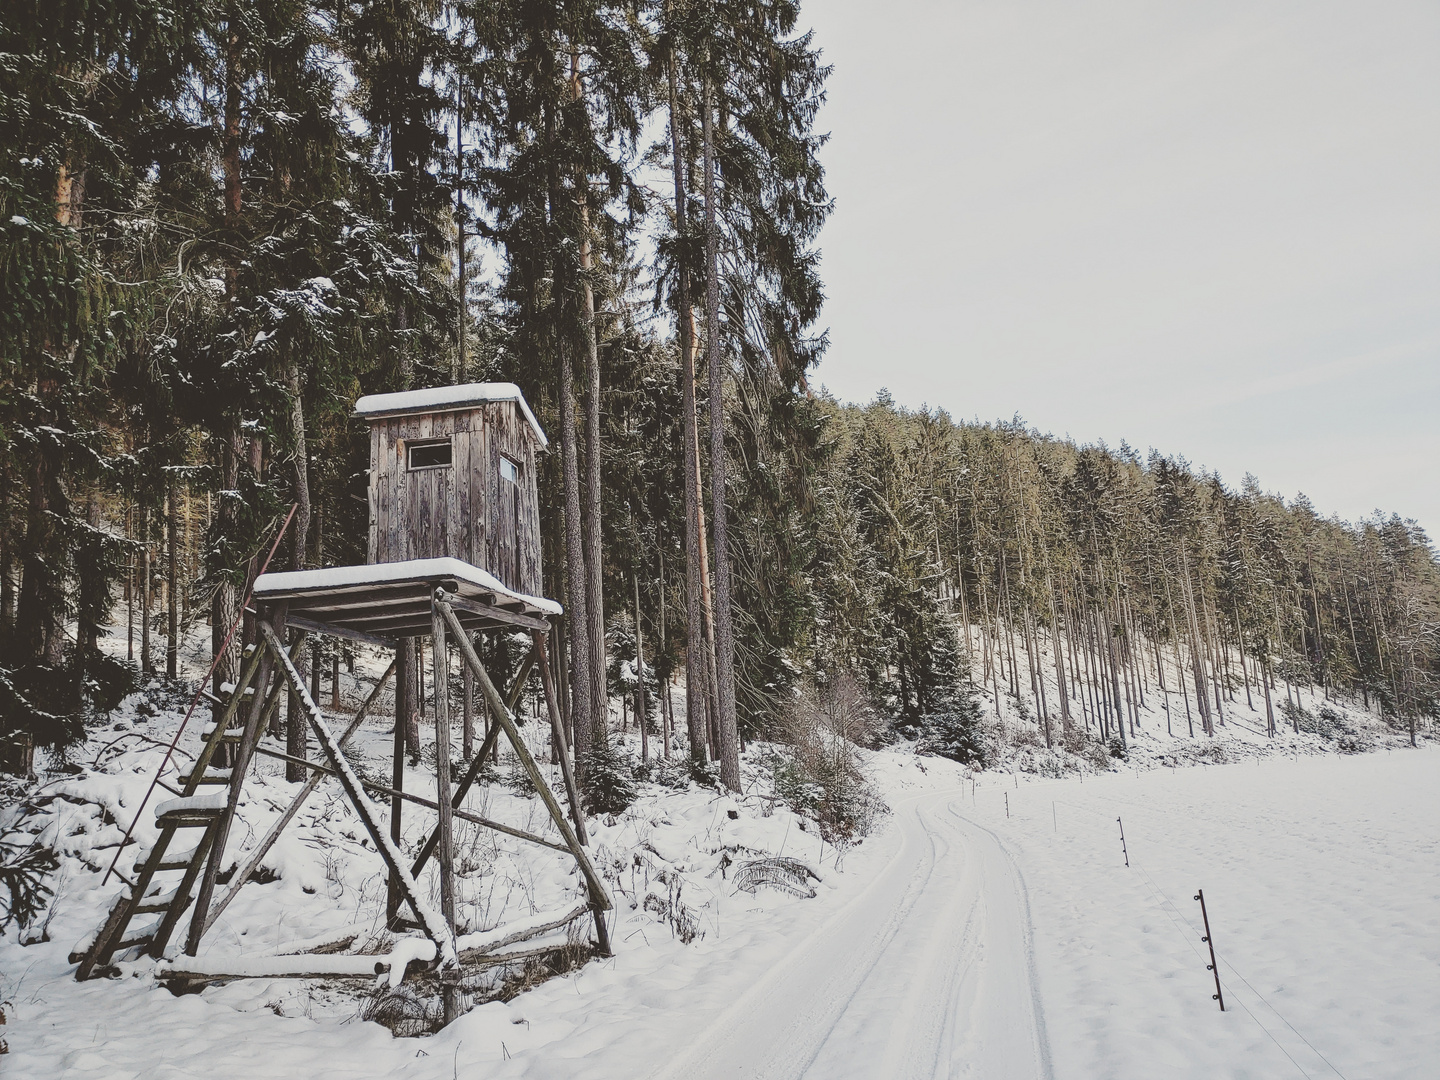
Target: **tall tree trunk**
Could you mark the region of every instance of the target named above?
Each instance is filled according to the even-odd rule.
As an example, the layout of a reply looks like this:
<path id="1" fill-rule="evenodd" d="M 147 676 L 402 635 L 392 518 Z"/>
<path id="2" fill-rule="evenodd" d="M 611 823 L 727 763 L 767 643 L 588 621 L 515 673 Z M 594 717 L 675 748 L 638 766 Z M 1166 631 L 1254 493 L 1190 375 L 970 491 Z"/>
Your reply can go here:
<path id="1" fill-rule="evenodd" d="M 1205 655 L 1188 564 L 1188 557 L 1182 547 L 1181 554 L 1183 577 L 1182 581 L 1186 601 L 1187 621 L 1189 626 L 1191 659 L 1198 707 L 1201 714 L 1203 729 L 1207 735 L 1213 736 L 1215 732 L 1207 694 L 1207 679 Z"/>
<path id="2" fill-rule="evenodd" d="M 677 278 L 677 324 L 681 358 L 686 555 L 686 683 L 687 724 L 692 760 L 704 762 L 708 745 L 707 704 L 708 665 L 703 631 L 704 617 L 701 609 L 702 523 L 700 514 L 698 462 L 695 449 L 698 441 L 695 390 L 695 347 L 688 258 L 688 216 L 684 181 L 686 162 L 681 143 L 676 63 L 673 53 L 668 66 L 672 169 L 676 214 L 676 226 L 681 248 Z"/>
<path id="3" fill-rule="evenodd" d="M 225 271 L 226 304 L 234 305 L 238 288 L 238 238 L 242 205 L 242 187 L 240 165 L 241 105 L 243 81 L 237 4 L 227 4 L 224 53 L 225 83 L 223 114 L 222 164 L 224 180 L 224 222 L 229 241 Z M 233 639 L 221 653 L 230 626 L 236 619 L 239 600 L 230 567 L 224 567 L 212 601 L 212 654 L 218 658 L 214 671 L 214 691 L 218 697 L 221 685 L 235 683 L 239 676 L 240 642 Z M 239 417 L 226 415 L 220 441 L 220 504 L 217 525 L 222 540 L 233 540 L 238 523 L 238 512 L 234 492 L 238 489 L 242 436 Z M 215 704 L 214 717 L 217 721 L 223 706 Z"/>
<path id="4" fill-rule="evenodd" d="M 573 373 L 568 350 L 562 342 L 559 351 L 562 461 L 562 484 L 564 491 L 564 521 L 566 546 L 565 583 L 567 602 L 566 622 L 570 664 L 571 711 L 574 739 L 573 747 L 577 775 L 583 776 L 595 726 L 594 685 L 590 669 L 592 658 L 582 524 Z"/>
<path id="5" fill-rule="evenodd" d="M 455 223 L 457 238 L 457 345 L 455 362 L 452 367 L 451 378 L 452 383 L 461 383 L 466 370 L 467 311 L 466 231 L 465 225 L 463 128 L 464 120 L 464 81 L 462 75 L 457 86 L 456 117 L 456 148 Z"/>
<path id="6" fill-rule="evenodd" d="M 311 503 L 308 473 L 308 453 L 303 406 L 303 396 L 298 363 L 293 357 L 286 368 L 286 383 L 290 401 L 290 423 L 294 461 L 294 493 L 297 506 L 291 540 L 291 570 L 296 571 L 304 570 L 311 518 Z M 306 756 L 307 740 L 307 723 L 297 692 L 291 689 L 288 694 L 286 739 L 288 755 L 301 760 Z M 286 779 L 290 782 L 303 782 L 309 774 L 304 766 L 292 761 L 286 763 Z M 308 661 L 318 673 L 318 649 L 313 647 L 307 651 L 314 656 L 297 658 L 296 665 L 302 676 L 306 674 L 305 666 Z M 292 644 L 298 647 L 302 637 L 300 631 L 291 631 Z"/>
<path id="7" fill-rule="evenodd" d="M 638 572 L 634 576 L 635 600 L 635 624 L 637 689 L 635 707 L 638 727 L 640 731 L 642 748 L 642 762 L 648 762 L 649 756 L 648 729 L 645 713 L 643 642 Z"/>
<path id="8" fill-rule="evenodd" d="M 173 476 L 168 485 L 167 506 L 167 618 L 166 678 L 173 682 L 178 676 L 179 628 L 180 623 L 178 602 L 179 580 L 178 569 L 179 565 L 177 549 L 179 530 L 178 485 Z"/>
<path id="9" fill-rule="evenodd" d="M 714 532 L 716 693 L 722 782 L 734 792 L 741 789 L 734 677 L 734 648 L 726 496 L 725 420 L 722 353 L 720 336 L 717 198 L 714 147 L 712 85 L 708 75 L 705 81 L 703 122 L 707 281 L 706 295 L 709 384 L 709 421 L 711 441 L 712 528 Z"/>
<path id="10" fill-rule="evenodd" d="M 605 740 L 608 693 L 606 683 L 606 647 L 603 596 L 603 563 L 600 418 L 601 381 L 594 295 L 589 276 L 592 266 L 588 205 L 585 197 L 589 176 L 576 176 L 581 228 L 579 252 L 587 358 L 586 367 L 588 389 L 585 400 L 586 480 L 584 491 L 586 596 L 589 636 L 594 740 Z M 573 100 L 584 107 L 584 91 L 580 76 L 578 52 L 571 52 L 571 90 Z"/>
<path id="11" fill-rule="evenodd" d="M 0 463 L 0 640 L 7 640 L 15 627 L 15 593 L 13 575 L 13 532 L 10 508 L 12 477 L 10 461 Z"/>

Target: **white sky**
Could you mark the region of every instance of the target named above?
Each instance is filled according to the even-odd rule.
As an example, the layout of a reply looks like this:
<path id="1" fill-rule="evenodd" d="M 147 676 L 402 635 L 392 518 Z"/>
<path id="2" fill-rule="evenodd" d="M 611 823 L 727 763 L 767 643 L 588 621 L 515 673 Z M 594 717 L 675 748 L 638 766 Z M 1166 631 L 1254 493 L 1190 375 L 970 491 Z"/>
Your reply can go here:
<path id="1" fill-rule="evenodd" d="M 837 209 L 822 235 L 831 347 L 817 378 L 844 400 L 868 401 L 885 385 L 902 404 L 942 406 L 959 418 L 1023 418 L 1054 434 L 1181 454 L 1237 484 L 1247 470 L 1288 498 L 1303 490 L 1323 513 L 1355 519 L 1377 508 L 1415 518 L 1440 539 L 1440 4 L 1433 2 L 1033 2 L 810 0 L 803 12 L 834 71 L 819 126 L 833 135 L 823 157 Z"/>

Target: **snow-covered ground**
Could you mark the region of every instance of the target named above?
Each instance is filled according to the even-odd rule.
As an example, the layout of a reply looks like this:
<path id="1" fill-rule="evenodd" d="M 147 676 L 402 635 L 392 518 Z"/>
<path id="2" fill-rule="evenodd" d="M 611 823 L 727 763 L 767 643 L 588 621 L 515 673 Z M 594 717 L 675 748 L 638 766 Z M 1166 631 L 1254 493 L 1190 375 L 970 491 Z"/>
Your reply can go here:
<path id="1" fill-rule="evenodd" d="M 1440 1073 L 1440 750 L 1424 748 L 1348 756 L 1284 756 L 1220 766 L 1152 770 L 1060 781 L 1030 781 L 984 776 L 956 811 L 997 836 L 1024 878 L 1033 919 L 1040 992 L 1056 1078 L 1243 1077 L 1415 1078 Z M 1198 889 L 1205 890 L 1227 1011 L 1219 1012 L 1202 935 Z M 1131 867 L 1123 863 L 1118 818 L 1122 819 Z"/>
<path id="2" fill-rule="evenodd" d="M 402 1039 L 363 1017 L 372 990 L 367 983 L 248 978 L 177 998 L 157 983 L 149 960 L 122 964 L 122 977 L 77 984 L 65 955 L 100 922 L 120 883 L 98 884 L 150 775 L 177 720 L 176 701 L 153 707 L 138 694 L 73 758 L 85 772 L 47 780 L 22 825 L 63 853 L 45 941 L 23 946 L 13 926 L 0 940 L 0 991 L 9 1021 L 0 1075 L 19 1078 L 342 1077 L 930 1077 L 1407 1077 L 1428 1075 L 1440 1059 L 1440 857 L 1440 750 L 1402 748 L 1350 755 L 1316 753 L 1331 742 L 1314 733 L 1267 740 L 1237 705 L 1218 741 L 1166 737 L 1156 712 L 1145 712 L 1129 765 L 1051 756 L 1012 722 L 1001 761 L 1036 771 L 978 773 L 901 748 L 866 755 L 867 768 L 892 812 L 863 844 L 838 850 L 772 797 L 761 746 L 746 761 L 747 795 L 734 798 L 670 777 L 673 787 L 651 784 L 628 812 L 591 821 L 592 850 L 615 895 L 614 956 L 476 1008 L 435 1036 Z M 380 862 L 336 787 L 328 780 L 263 864 L 276 878 L 247 886 L 201 947 L 210 962 L 300 952 L 338 941 L 350 953 L 387 953 L 396 943 L 384 930 Z M 573 905 L 582 890 L 567 856 L 462 826 L 459 920 L 472 933 Z M 802 859 L 819 874 L 814 897 L 735 889 L 735 868 L 765 853 Z M 498 776 L 471 797 L 476 812 L 538 830 L 544 817 L 503 761 Z M 294 791 L 271 761 L 247 790 L 238 844 L 254 842 Z M 384 773 L 389 740 L 383 703 L 355 742 L 359 768 Z M 1206 890 L 1228 1011 L 1215 1007 L 1195 890 Z M 419 810 L 408 819 L 406 843 L 416 846 L 430 818 Z M 406 778 L 412 791 L 433 785 L 423 764 Z M 1123 818 L 1131 865 L 1124 866 L 1116 817 Z M 1163 761 L 1232 761 L 1168 769 Z M 346 682 L 351 707 L 367 686 Z M 526 725 L 544 756 L 540 725 Z M 1370 745 L 1387 740 L 1371 723 Z"/>

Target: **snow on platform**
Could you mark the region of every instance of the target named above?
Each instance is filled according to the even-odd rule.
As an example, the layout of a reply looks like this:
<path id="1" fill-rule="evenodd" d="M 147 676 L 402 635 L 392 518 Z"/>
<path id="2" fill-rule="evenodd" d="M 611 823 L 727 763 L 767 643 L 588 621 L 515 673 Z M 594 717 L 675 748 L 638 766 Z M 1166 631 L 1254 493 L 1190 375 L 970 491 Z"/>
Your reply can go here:
<path id="1" fill-rule="evenodd" d="M 507 624 L 538 629 L 546 618 L 564 613 L 558 602 L 512 590 L 487 571 L 455 558 L 433 558 L 265 574 L 256 579 L 254 595 L 259 602 L 288 601 L 291 620 L 308 620 L 371 635 L 428 634 L 430 625 L 430 596 L 437 586 L 450 592 L 466 607 L 456 612 L 467 628 L 486 629 Z"/>

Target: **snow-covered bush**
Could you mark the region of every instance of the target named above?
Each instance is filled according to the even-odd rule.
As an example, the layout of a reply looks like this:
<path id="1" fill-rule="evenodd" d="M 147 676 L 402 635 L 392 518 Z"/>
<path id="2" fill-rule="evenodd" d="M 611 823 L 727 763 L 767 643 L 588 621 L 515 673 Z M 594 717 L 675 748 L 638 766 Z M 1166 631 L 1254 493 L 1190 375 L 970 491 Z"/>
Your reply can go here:
<path id="1" fill-rule="evenodd" d="M 581 797 L 588 813 L 620 813 L 630 806 L 637 794 L 631 763 L 627 755 L 609 739 L 597 739 L 582 759 L 581 782 Z"/>
<path id="2" fill-rule="evenodd" d="M 919 746 L 921 752 L 948 758 L 963 764 L 983 767 L 991 760 L 990 748 L 984 734 L 982 709 L 974 694 L 956 687 L 941 705 L 925 716 Z"/>
<path id="3" fill-rule="evenodd" d="M 52 890 L 45 882 L 45 876 L 56 868 L 57 863 L 53 852 L 38 845 L 24 847 L 0 841 L 0 886 L 7 888 L 7 895 L 0 899 L 0 931 L 4 930 L 12 920 L 23 930 L 43 909 Z"/>

